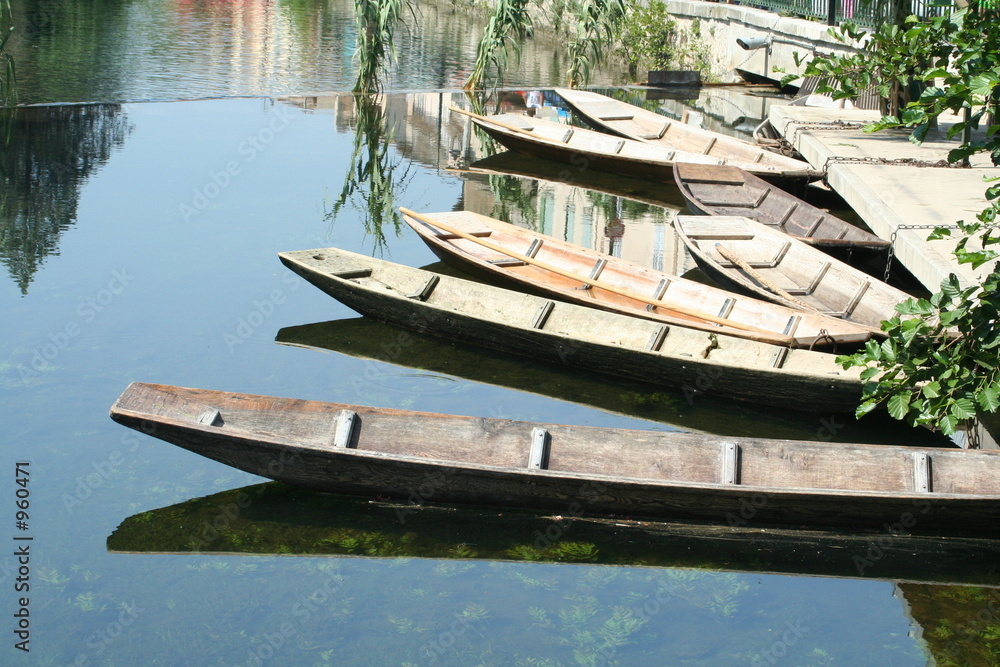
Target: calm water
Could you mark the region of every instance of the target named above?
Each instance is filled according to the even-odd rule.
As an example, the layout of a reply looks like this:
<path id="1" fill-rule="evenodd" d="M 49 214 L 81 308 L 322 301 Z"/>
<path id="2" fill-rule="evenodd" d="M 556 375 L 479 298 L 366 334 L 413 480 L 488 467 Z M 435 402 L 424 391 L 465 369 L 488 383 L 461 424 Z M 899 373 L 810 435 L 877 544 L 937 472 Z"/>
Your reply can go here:
<path id="1" fill-rule="evenodd" d="M 508 513 L 427 511 L 401 515 L 393 507 L 288 490 L 117 427 L 106 411 L 127 383 L 135 380 L 443 412 L 582 424 L 837 440 L 931 443 L 929 436 L 877 420 L 854 424 L 842 415 L 790 416 L 633 383 L 619 383 L 414 336 L 402 355 L 391 348 L 398 331 L 363 319 L 288 273 L 277 260 L 278 251 L 334 245 L 416 266 L 436 265 L 433 254 L 391 214 L 397 204 L 424 211 L 470 208 L 677 272 L 692 268 L 668 225 L 681 202 L 673 190 L 583 174 L 574 186 L 553 181 L 562 169 L 490 153 L 447 106 L 466 103 L 460 92 L 390 95 L 382 107 L 359 109 L 351 95 L 300 95 L 350 86 L 351 22 L 343 3 L 76 2 L 55 0 L 15 8 L 33 22 L 17 47 L 25 97 L 33 102 L 259 96 L 241 99 L 40 107 L 24 112 L 0 163 L 6 178 L 0 197 L 0 335 L 0 400 L 8 537 L 0 559 L 3 664 L 182 665 L 749 665 L 871 665 L 994 664 L 994 598 L 989 590 L 947 583 L 993 581 L 991 551 L 973 543 L 842 542 L 741 531 L 606 525 Z M 457 17 L 421 6 L 431 31 L 412 34 L 414 49 L 392 83 L 398 89 L 453 87 L 464 79 L 472 27 Z M 770 100 L 715 90 L 694 103 L 718 127 L 753 125 Z M 30 541 L 30 654 L 15 649 L 14 614 L 19 610 L 14 532 Z M 14 465 L 29 460 L 31 505 L 28 530 L 16 531 Z M 526 86 L 557 81 L 553 56 L 538 55 L 521 75 Z M 391 186 L 393 202 L 368 198 L 373 179 Z M 503 106 L 524 105 L 521 95 L 504 93 Z M 855 557 L 870 558 L 861 581 Z M 543 179 L 496 175 L 501 168 Z M 624 187 L 632 199 L 607 194 Z"/>

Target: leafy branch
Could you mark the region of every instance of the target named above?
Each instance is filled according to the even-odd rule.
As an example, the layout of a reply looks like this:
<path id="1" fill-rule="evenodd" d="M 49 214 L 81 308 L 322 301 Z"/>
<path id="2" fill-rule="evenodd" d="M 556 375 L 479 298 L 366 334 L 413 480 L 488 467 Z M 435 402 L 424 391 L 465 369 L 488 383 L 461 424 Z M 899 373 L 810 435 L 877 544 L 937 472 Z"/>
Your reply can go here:
<path id="1" fill-rule="evenodd" d="M 530 36 L 533 24 L 528 11 L 528 0 L 498 0 L 493 14 L 489 19 L 484 35 L 477 48 L 477 56 L 473 71 L 465 85 L 466 89 L 479 88 L 485 79 L 491 66 L 495 67 L 498 85 L 507 67 L 509 60 L 509 51 L 513 51 L 516 56 L 520 55 L 520 40 Z"/>
<path id="2" fill-rule="evenodd" d="M 578 21 L 574 38 L 568 44 L 569 56 L 568 83 L 570 87 L 577 87 L 585 83 L 589 78 L 592 65 L 600 61 L 606 47 L 616 35 L 620 24 L 627 11 L 626 3 L 622 0 L 585 0 L 579 9 Z"/>
<path id="3" fill-rule="evenodd" d="M 872 341 L 859 353 L 839 358 L 844 367 L 864 367 L 861 378 L 866 382 L 857 415 L 862 416 L 884 402 L 893 418 L 934 426 L 949 435 L 964 427 L 969 430 L 977 416 L 996 412 L 1000 404 L 1000 327 L 996 324 L 1000 305 L 1000 266 L 996 246 L 1000 241 L 1000 186 L 992 185 L 985 193 L 989 204 L 973 222 L 959 221 L 955 256 L 958 263 L 976 269 L 994 263 L 980 285 L 964 285 L 954 273 L 943 281 L 939 291 L 927 299 L 911 299 L 895 307 L 899 314 L 881 325 L 888 338 L 880 343 Z M 961 135 L 961 144 L 948 155 L 950 163 L 965 161 L 976 153 L 988 152 L 994 165 L 1000 165 L 1000 125 L 996 121 L 1000 107 L 1000 16 L 993 3 L 979 2 L 945 16 L 922 20 L 909 16 L 901 26 L 885 25 L 867 35 L 850 24 L 830 31 L 838 39 L 863 44 L 857 54 L 820 56 L 807 63 L 802 75 L 821 77 L 820 91 L 832 93 L 836 98 L 854 97 L 865 88 L 875 88 L 888 102 L 885 116 L 865 129 L 872 132 L 890 128 L 909 128 L 911 142 L 922 144 L 943 113 L 961 113 L 963 118 L 948 129 L 949 139 Z M 951 236 L 952 229 L 940 227 L 931 234 L 930 240 Z M 991 119 L 976 139 L 973 134 L 987 118 Z"/>
<path id="4" fill-rule="evenodd" d="M 358 34 L 354 57 L 359 67 L 354 92 L 366 94 L 374 94 L 381 91 L 382 80 L 390 64 L 397 59 L 394 41 L 395 32 L 400 23 L 403 12 L 407 9 L 413 14 L 414 8 L 409 0 L 361 0 L 356 3 L 355 18 Z"/>

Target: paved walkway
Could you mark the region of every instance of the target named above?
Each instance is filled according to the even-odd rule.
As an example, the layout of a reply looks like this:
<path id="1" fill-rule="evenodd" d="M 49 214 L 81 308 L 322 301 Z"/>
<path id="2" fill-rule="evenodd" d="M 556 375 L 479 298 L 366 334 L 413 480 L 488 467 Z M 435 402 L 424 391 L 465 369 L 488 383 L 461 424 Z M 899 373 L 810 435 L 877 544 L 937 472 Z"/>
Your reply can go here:
<path id="1" fill-rule="evenodd" d="M 859 126 L 878 120 L 879 113 L 872 111 L 790 106 L 771 106 L 768 116 L 776 129 L 816 168 L 827 168 L 827 181 L 859 214 L 873 232 L 883 238 L 893 239 L 896 257 L 931 291 L 937 291 L 942 280 L 954 272 L 967 284 L 978 284 L 990 265 L 973 272 L 968 266 L 957 265 L 951 252 L 956 242 L 949 240 L 928 242 L 929 227 L 954 224 L 957 220 L 972 221 L 987 204 L 984 177 L 1000 176 L 1000 168 L 992 167 L 988 157 L 981 154 L 972 158 L 972 168 L 965 169 L 862 163 L 851 159 L 916 160 L 930 162 L 946 160 L 948 151 L 958 146 L 958 140 L 947 141 L 945 133 L 949 123 L 942 123 L 940 131 L 919 147 L 908 141 L 908 132 L 891 130 L 870 134 L 864 133 Z M 1000 440 L 1000 415 L 991 415 L 980 435 L 984 448 L 996 449 Z"/>
<path id="2" fill-rule="evenodd" d="M 1000 170 L 991 166 L 987 155 L 974 156 L 971 169 L 876 164 L 859 161 L 867 159 L 910 160 L 933 162 L 946 159 L 948 151 L 958 146 L 958 140 L 948 141 L 945 137 L 946 124 L 928 141 L 919 147 L 907 140 L 908 132 L 891 130 L 869 134 L 860 129 L 862 125 L 875 121 L 880 116 L 874 111 L 773 105 L 768 112 L 771 123 L 815 168 L 827 168 L 827 181 L 858 213 L 874 233 L 885 239 L 893 239 L 896 258 L 930 291 L 937 291 L 942 280 L 954 272 L 967 284 L 977 284 L 986 272 L 985 266 L 977 271 L 956 263 L 951 252 L 956 242 L 949 240 L 925 241 L 934 225 L 952 225 L 958 220 L 972 221 L 986 205 L 984 176 L 1000 176 Z"/>

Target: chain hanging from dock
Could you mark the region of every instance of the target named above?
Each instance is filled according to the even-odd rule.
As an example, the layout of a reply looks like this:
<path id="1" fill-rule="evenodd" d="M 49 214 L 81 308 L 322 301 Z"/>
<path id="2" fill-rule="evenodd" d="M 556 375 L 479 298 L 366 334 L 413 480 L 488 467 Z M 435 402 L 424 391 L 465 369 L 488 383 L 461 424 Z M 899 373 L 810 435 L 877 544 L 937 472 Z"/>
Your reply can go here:
<path id="1" fill-rule="evenodd" d="M 863 157 L 831 156 L 826 159 L 823 170 L 827 170 L 831 163 L 840 164 L 863 164 L 887 166 L 908 166 L 928 168 L 945 168 L 962 169 L 969 168 L 958 163 L 951 163 L 943 158 L 935 161 L 927 160 L 921 160 L 914 158 L 894 158 L 894 159 L 875 157 Z"/>
<path id="2" fill-rule="evenodd" d="M 901 231 L 923 229 L 936 229 L 940 228 L 949 229 L 959 229 L 958 225 L 947 225 L 943 224 L 931 225 L 901 225 L 895 228 L 892 233 L 889 240 L 889 245 L 884 274 L 883 278 L 883 282 L 887 282 L 889 278 L 892 264 L 895 254 L 895 245 L 898 233 Z"/>
<path id="3" fill-rule="evenodd" d="M 817 122 L 805 124 L 796 124 L 794 121 L 788 124 L 793 126 L 790 135 L 785 138 L 793 146 L 800 131 L 822 130 L 857 130 L 862 129 L 869 123 L 848 123 L 844 121 L 837 120 L 826 122 Z"/>

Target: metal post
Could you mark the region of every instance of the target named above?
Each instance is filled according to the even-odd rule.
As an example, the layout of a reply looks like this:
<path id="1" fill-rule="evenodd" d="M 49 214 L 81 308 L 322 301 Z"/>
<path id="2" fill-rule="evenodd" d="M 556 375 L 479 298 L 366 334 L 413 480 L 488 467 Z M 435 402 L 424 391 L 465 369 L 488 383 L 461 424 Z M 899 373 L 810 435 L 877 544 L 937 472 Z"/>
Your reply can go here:
<path id="1" fill-rule="evenodd" d="M 836 16 L 839 4 L 839 0 L 828 0 L 828 13 L 827 18 L 828 26 L 836 26 L 837 24 Z"/>

